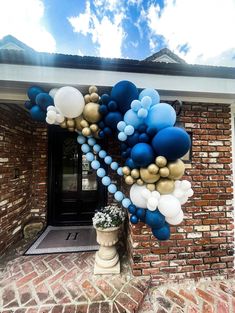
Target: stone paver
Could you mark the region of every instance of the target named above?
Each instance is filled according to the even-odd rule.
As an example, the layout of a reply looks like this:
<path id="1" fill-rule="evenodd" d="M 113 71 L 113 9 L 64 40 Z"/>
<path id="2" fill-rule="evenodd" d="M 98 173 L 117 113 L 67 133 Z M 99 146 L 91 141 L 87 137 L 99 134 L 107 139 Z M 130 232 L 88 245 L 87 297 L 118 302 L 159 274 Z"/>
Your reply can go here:
<path id="1" fill-rule="evenodd" d="M 132 276 L 127 260 L 122 260 L 122 271 L 120 275 L 93 275 L 94 259 L 94 253 L 70 253 L 68 254 L 40 255 L 41 256 L 21 256 L 9 262 L 0 276 L 0 312 L 9 313 L 51 313 L 121 313 L 119 312 L 128 313 L 137 312 L 139 307 L 142 303 L 150 284 L 150 278 L 136 278 Z"/>
<path id="2" fill-rule="evenodd" d="M 180 312 L 187 313 L 235 313 L 235 279 L 231 278 L 223 281 L 218 278 L 207 279 L 202 279 L 196 282 L 191 280 L 182 283 L 162 284 L 158 286 L 153 283 L 154 286 L 149 288 L 149 290 L 139 310 L 140 313 L 176 313 Z"/>

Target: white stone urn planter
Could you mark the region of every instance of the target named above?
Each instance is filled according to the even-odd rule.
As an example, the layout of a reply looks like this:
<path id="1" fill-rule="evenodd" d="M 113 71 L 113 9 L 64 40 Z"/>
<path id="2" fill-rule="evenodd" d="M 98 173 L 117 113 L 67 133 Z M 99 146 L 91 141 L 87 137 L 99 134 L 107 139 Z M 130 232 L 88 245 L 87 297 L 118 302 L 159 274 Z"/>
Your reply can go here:
<path id="1" fill-rule="evenodd" d="M 119 233 L 120 225 L 119 227 L 101 228 L 95 227 L 97 236 L 97 241 L 100 245 L 100 249 L 96 252 L 95 259 L 94 274 L 119 274 L 120 272 L 120 265 L 119 256 L 117 252 L 116 246 L 115 246 L 119 239 L 118 237 Z"/>

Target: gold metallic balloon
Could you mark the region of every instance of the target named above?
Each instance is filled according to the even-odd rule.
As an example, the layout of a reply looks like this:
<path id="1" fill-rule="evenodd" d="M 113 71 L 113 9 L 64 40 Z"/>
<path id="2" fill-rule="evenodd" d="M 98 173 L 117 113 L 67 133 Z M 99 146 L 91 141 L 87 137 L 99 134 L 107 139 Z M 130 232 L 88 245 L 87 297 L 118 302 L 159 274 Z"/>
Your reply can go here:
<path id="1" fill-rule="evenodd" d="M 95 103 L 99 101 L 99 95 L 98 94 L 94 92 L 94 94 L 93 92 L 90 96 L 91 102 L 95 102 Z"/>
<path id="2" fill-rule="evenodd" d="M 98 91 L 98 88 L 95 86 L 93 85 L 89 87 L 89 92 L 90 94 L 95 93 L 99 92 Z"/>
<path id="3" fill-rule="evenodd" d="M 153 191 L 155 190 L 155 184 L 147 184 L 146 186 L 148 190 Z"/>
<path id="4" fill-rule="evenodd" d="M 66 122 L 66 118 L 61 124 L 60 122 L 60 126 L 63 128 L 67 128 Z"/>
<path id="5" fill-rule="evenodd" d="M 169 178 L 176 180 L 182 178 L 182 177 L 184 174 L 185 170 L 185 166 L 182 160 L 180 159 L 177 160 L 173 162 L 169 162 L 167 166 L 169 170 Z"/>
<path id="6" fill-rule="evenodd" d="M 91 123 L 90 128 L 92 132 L 97 132 L 98 128 L 98 125 L 96 124 L 92 124 Z"/>
<path id="7" fill-rule="evenodd" d="M 99 127 L 98 129 L 93 135 L 96 139 L 100 139 L 99 133 L 100 131 Z"/>
<path id="8" fill-rule="evenodd" d="M 82 130 L 81 123 L 81 121 L 84 119 L 82 118 L 84 117 L 81 116 L 77 117 L 74 119 L 75 123 L 75 128 L 80 131 Z"/>
<path id="9" fill-rule="evenodd" d="M 84 128 L 89 126 L 89 123 L 84 119 L 82 119 L 80 123 L 81 127 Z"/>
<path id="10" fill-rule="evenodd" d="M 86 94 L 84 97 L 85 103 L 87 103 L 91 102 L 91 98 L 89 94 Z"/>
<path id="11" fill-rule="evenodd" d="M 69 127 L 68 130 L 68 131 L 73 132 L 75 129 L 73 127 Z"/>
<path id="12" fill-rule="evenodd" d="M 170 179 L 166 178 L 161 178 L 156 184 L 156 189 L 159 193 L 164 195 L 165 194 L 169 194 L 173 192 L 174 190 L 174 181 Z"/>
<path id="13" fill-rule="evenodd" d="M 102 116 L 99 111 L 100 104 L 91 102 L 87 104 L 86 104 L 83 111 L 83 115 L 86 120 L 91 123 L 95 123 L 99 121 L 100 120 Z"/>
<path id="14" fill-rule="evenodd" d="M 159 173 L 161 177 L 168 177 L 170 172 L 168 168 L 169 167 L 162 167 L 161 169 L 160 167 Z"/>
<path id="15" fill-rule="evenodd" d="M 158 156 L 157 158 L 156 156 L 155 162 L 157 166 L 161 167 L 165 167 L 167 163 L 167 159 L 163 156 Z"/>
<path id="16" fill-rule="evenodd" d="M 139 178 L 140 174 L 138 169 L 133 169 L 131 172 L 131 176 L 135 179 Z"/>
<path id="17" fill-rule="evenodd" d="M 148 169 L 149 173 L 152 174 L 157 174 L 159 170 L 159 167 L 155 164 L 150 164 L 147 169 Z"/>
<path id="18" fill-rule="evenodd" d="M 69 118 L 68 118 L 66 122 L 67 127 L 70 128 L 74 128 L 75 126 L 75 121 L 73 119 Z"/>
<path id="19" fill-rule="evenodd" d="M 125 165 L 122 169 L 123 174 L 126 175 L 130 175 L 130 168 L 126 166 Z"/>
<path id="20" fill-rule="evenodd" d="M 137 179 L 137 182 L 136 183 L 141 186 L 144 184 L 143 180 L 141 179 Z"/>
<path id="21" fill-rule="evenodd" d="M 91 131 L 89 127 L 86 127 L 82 129 L 82 134 L 85 136 L 90 136 L 91 135 Z"/>
<path id="22" fill-rule="evenodd" d="M 125 182 L 126 184 L 131 185 L 136 181 L 129 175 L 127 177 L 126 175 Z"/>
<path id="23" fill-rule="evenodd" d="M 140 171 L 140 176 L 142 180 L 146 183 L 151 183 L 149 184 L 157 182 L 159 180 L 160 176 L 159 174 L 152 174 L 148 171 L 149 170 L 145 168 L 141 168 Z"/>

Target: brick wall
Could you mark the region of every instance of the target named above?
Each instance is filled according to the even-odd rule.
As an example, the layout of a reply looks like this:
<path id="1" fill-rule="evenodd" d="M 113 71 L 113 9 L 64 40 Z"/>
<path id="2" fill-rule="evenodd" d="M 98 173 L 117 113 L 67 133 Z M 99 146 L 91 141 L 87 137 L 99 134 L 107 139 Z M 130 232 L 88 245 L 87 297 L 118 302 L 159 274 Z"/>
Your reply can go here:
<path id="1" fill-rule="evenodd" d="M 17 242 L 22 236 L 22 227 L 31 219 L 39 218 L 45 221 L 46 207 L 46 190 L 47 160 L 47 132 L 46 128 L 41 126 L 42 124 L 34 122 L 32 120 L 26 111 L 15 105 L 0 104 L 0 198 L 0 256 L 4 253 L 8 247 Z M 19 170 L 19 177 L 15 179 L 15 169 Z"/>
<path id="2" fill-rule="evenodd" d="M 195 278 L 204 276 L 225 275 L 231 272 L 233 267 L 233 238 L 232 176 L 231 133 L 230 109 L 228 105 L 185 104 L 180 120 L 183 122 L 187 131 L 192 131 L 193 140 L 191 168 L 187 168 L 185 178 L 191 181 L 195 193 L 191 200 L 183 208 L 185 219 L 183 223 L 177 227 L 171 227 L 171 240 L 163 242 L 157 241 L 151 234 L 150 229 L 141 223 L 137 225 L 130 225 L 129 240 L 129 248 L 133 273 L 138 276 L 151 274 L 154 278 L 159 280 L 168 278 L 172 279 Z"/>

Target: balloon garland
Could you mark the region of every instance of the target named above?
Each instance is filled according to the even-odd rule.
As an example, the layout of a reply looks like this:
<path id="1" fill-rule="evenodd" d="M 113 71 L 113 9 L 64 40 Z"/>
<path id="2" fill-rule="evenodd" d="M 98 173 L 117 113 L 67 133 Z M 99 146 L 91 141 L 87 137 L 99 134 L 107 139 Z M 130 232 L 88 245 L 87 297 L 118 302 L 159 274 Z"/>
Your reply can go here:
<path id="1" fill-rule="evenodd" d="M 38 86 L 31 86 L 28 91 L 29 101 L 26 101 L 25 106 L 30 112 L 33 119 L 40 121 L 45 121 L 49 124 L 54 124 L 78 133 L 77 141 L 81 145 L 81 149 L 100 179 L 102 183 L 114 197 L 116 201 L 121 203 L 129 211 L 131 223 L 136 224 L 140 221 L 146 223 L 152 230 L 153 235 L 159 240 L 166 240 L 170 238 L 170 225 L 177 225 L 181 223 L 184 217 L 181 206 L 187 202 L 189 197 L 194 196 L 190 181 L 180 179 L 184 176 L 185 166 L 181 159 L 188 151 L 191 144 L 190 137 L 184 129 L 175 126 L 176 118 L 176 112 L 170 104 L 160 102 L 160 96 L 156 90 L 147 88 L 139 92 L 137 88 L 131 81 L 120 81 L 112 89 L 110 95 L 106 93 L 99 96 L 97 86 L 90 86 L 87 94 L 83 96 L 79 90 L 73 87 L 67 86 L 58 89 L 53 87 L 48 93 Z M 101 140 L 108 136 L 114 136 L 120 143 L 121 156 L 124 160 L 124 166 L 121 166 L 98 144 L 96 138 Z M 123 176 L 125 183 L 130 186 L 129 198 L 113 184 L 102 165 L 104 163 L 109 166 L 111 170 L 116 171 L 118 175 Z"/>

